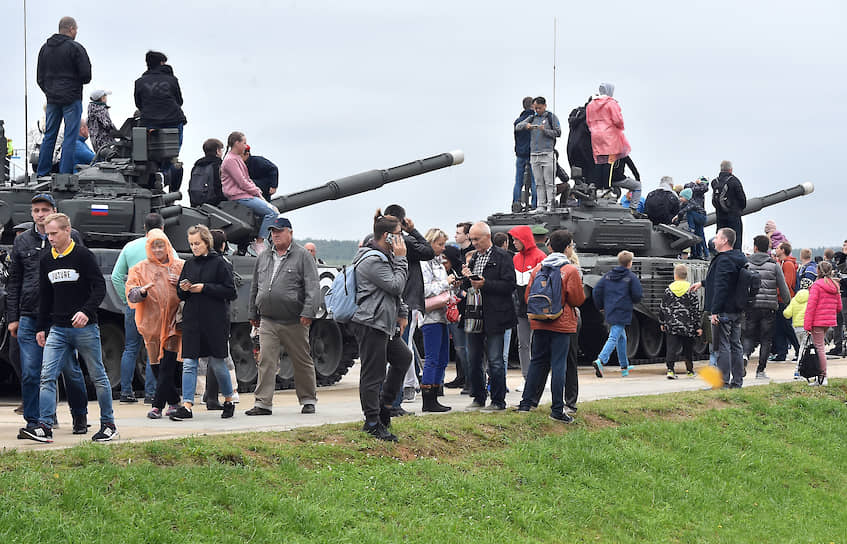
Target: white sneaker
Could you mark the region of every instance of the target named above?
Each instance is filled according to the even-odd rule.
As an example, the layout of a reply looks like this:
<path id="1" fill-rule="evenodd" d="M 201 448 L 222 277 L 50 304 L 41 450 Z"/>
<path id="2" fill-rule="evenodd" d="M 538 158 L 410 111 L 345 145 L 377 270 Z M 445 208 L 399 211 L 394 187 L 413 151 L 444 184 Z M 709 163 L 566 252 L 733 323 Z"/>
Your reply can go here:
<path id="1" fill-rule="evenodd" d="M 239 400 L 239 395 L 237 391 L 234 391 L 232 395 L 232 401 L 230 401 L 234 404 L 238 404 L 240 399 Z"/>

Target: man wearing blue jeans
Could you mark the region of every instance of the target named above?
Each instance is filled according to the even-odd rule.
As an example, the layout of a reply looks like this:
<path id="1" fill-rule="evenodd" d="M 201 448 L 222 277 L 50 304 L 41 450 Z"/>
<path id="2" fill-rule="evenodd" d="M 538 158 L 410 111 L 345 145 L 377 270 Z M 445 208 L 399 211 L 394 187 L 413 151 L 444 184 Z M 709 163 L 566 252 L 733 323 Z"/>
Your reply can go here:
<path id="1" fill-rule="evenodd" d="M 64 213 L 54 213 L 45 218 L 45 230 L 52 247 L 51 251 L 43 254 L 40 260 L 39 287 L 41 297 L 39 307 L 36 340 L 45 349 L 41 376 L 39 425 L 32 429 L 21 429 L 26 437 L 44 443 L 53 441 L 51 414 L 55 413 L 56 379 L 67 357 L 76 349 L 87 363 L 90 378 L 94 383 L 100 410 L 101 428 L 91 439 L 97 443 L 115 440 L 118 436 L 113 417 L 111 386 L 102 361 L 99 327 L 97 323 L 97 310 L 105 295 L 105 283 L 98 263 L 92 251 L 72 241 L 70 221 Z"/>
<path id="2" fill-rule="evenodd" d="M 126 295 L 126 283 L 128 270 L 146 258 L 146 236 L 132 241 L 126 244 L 119 255 L 111 274 L 111 281 L 117 294 L 124 304 L 125 346 L 121 361 L 121 388 L 120 403 L 137 403 L 132 387 L 132 382 L 135 370 L 135 364 L 140 351 L 146 360 L 145 350 L 142 350 L 143 340 L 137 329 L 135 318 L 135 310 L 128 306 Z M 156 389 L 156 379 L 150 366 L 149 359 L 146 364 L 145 383 L 145 402 L 152 402 Z M 164 220 L 160 214 L 153 212 L 146 216 L 144 222 L 145 234 L 153 229 L 164 229 Z"/>
<path id="3" fill-rule="evenodd" d="M 85 48 L 74 40 L 78 32 L 76 21 L 70 17 L 64 17 L 59 22 L 58 33 L 50 37 L 39 52 L 37 67 L 37 83 L 46 95 L 46 121 L 45 134 L 40 148 L 38 165 L 36 173 L 39 177 L 49 175 L 52 167 L 52 159 L 60 125 L 64 118 L 64 141 L 69 143 L 62 149 L 59 172 L 70 174 L 74 171 L 74 145 L 79 135 L 82 107 L 82 87 L 91 81 L 91 64 Z"/>
<path id="4" fill-rule="evenodd" d="M 472 410 L 484 408 L 488 411 L 505 411 L 506 373 L 503 356 L 504 332 L 514 327 L 517 321 L 512 295 L 516 287 L 516 277 L 512 256 L 506 251 L 493 245 L 489 226 L 482 221 L 471 226 L 469 237 L 476 250 L 468 265 L 463 266 L 464 288 L 472 287 L 481 293 L 482 303 L 482 329 L 475 332 L 468 331 L 467 337 L 468 359 L 468 375 L 473 403 L 468 407 Z M 490 383 L 491 405 L 485 408 L 487 393 L 484 368 L 487 366 Z"/>
<path id="5" fill-rule="evenodd" d="M 616 348 L 623 378 L 628 376 L 630 371 L 627 355 L 626 334 L 625 327 L 631 323 L 633 314 L 633 306 L 641 300 L 643 293 L 642 286 L 638 278 L 631 270 L 634 254 L 625 250 L 618 253 L 618 266 L 605 274 L 593 289 L 593 300 L 598 310 L 605 311 L 605 321 L 610 327 L 609 335 L 598 357 L 593 363 L 597 377 L 603 378 L 603 366 L 607 364 L 612 353 Z"/>
<path id="6" fill-rule="evenodd" d="M 20 348 L 21 370 L 21 392 L 25 418 L 29 429 L 38 426 L 39 411 L 39 382 L 42 368 L 43 350 L 36 341 L 37 321 L 40 300 L 39 287 L 40 258 L 45 253 L 49 253 L 50 247 L 45 230 L 45 218 L 55 212 L 55 199 L 48 193 L 34 195 L 31 201 L 31 214 L 33 226 L 17 236 L 9 256 L 9 275 L 6 304 L 8 327 L 10 334 L 17 337 Z M 87 394 L 83 375 L 70 353 L 62 368 L 73 420 L 73 433 L 84 435 L 87 431 Z M 81 245 L 79 234 L 73 229 L 70 235 L 74 241 Z M 18 438 L 27 438 L 22 431 Z"/>
<path id="7" fill-rule="evenodd" d="M 537 202 L 537 197 L 536 186 L 532 170 L 529 166 L 530 162 L 530 148 L 531 132 L 523 130 L 516 130 L 518 124 L 535 115 L 535 111 L 532 108 L 533 97 L 525 97 L 523 100 L 523 110 L 513 124 L 515 128 L 514 133 L 516 161 L 516 169 L 515 182 L 513 190 L 513 211 L 521 211 L 515 208 L 516 204 L 520 205 L 524 180 L 526 171 L 529 170 L 529 174 L 531 183 L 531 197 L 530 208 L 536 208 Z"/>

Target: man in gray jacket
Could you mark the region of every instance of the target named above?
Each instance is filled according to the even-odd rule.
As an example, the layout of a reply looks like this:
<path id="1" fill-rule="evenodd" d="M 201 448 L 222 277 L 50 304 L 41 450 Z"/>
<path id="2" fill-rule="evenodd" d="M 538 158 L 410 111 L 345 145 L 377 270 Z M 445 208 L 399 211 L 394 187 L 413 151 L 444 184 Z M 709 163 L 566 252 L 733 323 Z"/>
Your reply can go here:
<path id="1" fill-rule="evenodd" d="M 311 254 L 301 246 L 293 242 L 293 230 L 289 220 L 280 215 L 269 228 L 273 249 L 261 253 L 257 259 L 251 291 L 249 310 L 250 323 L 259 328 L 260 348 L 259 368 L 254 407 L 246 411 L 246 415 L 270 415 L 272 407 L 280 355 L 280 346 L 284 348 L 292 361 L 296 392 L 304 414 L 315 414 L 316 394 L 316 377 L 309 344 L 309 328 L 322 302 L 317 266 Z"/>
<path id="2" fill-rule="evenodd" d="M 536 113 L 515 125 L 515 131 L 531 130 L 530 149 L 530 162 L 533 176 L 537 186 L 538 204 L 536 212 L 553 211 L 556 197 L 555 183 L 556 163 L 554 155 L 554 150 L 556 138 L 561 136 L 561 125 L 556 115 L 546 110 L 546 101 L 544 97 L 536 97 L 533 102 L 533 107 Z"/>
<path id="3" fill-rule="evenodd" d="M 767 236 L 759 235 L 754 238 L 754 253 L 748 257 L 749 268 L 759 273 L 761 284 L 759 290 L 752 304 L 745 312 L 745 318 L 743 336 L 745 363 L 757 345 L 760 344 L 759 359 L 756 375 L 756 379 L 768 379 L 765 370 L 772 343 L 777 309 L 779 305 L 777 293 L 785 300 L 790 300 L 790 294 L 780 265 L 767 254 L 771 243 Z"/>

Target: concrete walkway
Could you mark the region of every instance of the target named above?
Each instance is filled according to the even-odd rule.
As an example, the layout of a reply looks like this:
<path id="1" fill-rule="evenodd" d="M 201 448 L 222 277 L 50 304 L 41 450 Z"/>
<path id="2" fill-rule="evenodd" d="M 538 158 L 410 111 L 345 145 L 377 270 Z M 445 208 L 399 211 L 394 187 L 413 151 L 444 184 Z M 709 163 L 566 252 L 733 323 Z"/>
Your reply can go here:
<path id="1" fill-rule="evenodd" d="M 195 406 L 194 419 L 175 423 L 167 419 L 151 420 L 145 417 L 151 406 L 142 403 L 127 405 L 114 401 L 115 417 L 120 436 L 119 442 L 156 440 L 198 435 L 255 431 L 283 431 L 299 427 L 362 421 L 358 393 L 358 363 L 339 384 L 318 389 L 317 413 L 313 415 L 301 415 L 294 391 L 278 391 L 275 396 L 273 416 L 246 416 L 243 412 L 253 406 L 253 394 L 242 394 L 234 418 L 226 420 L 220 419 L 220 412 L 207 412 L 202 404 Z M 622 378 L 617 367 L 607 367 L 604 379 L 596 378 L 591 367 L 580 367 L 580 402 L 616 397 L 635 396 L 704 389 L 705 383 L 698 378 L 684 377 L 684 364 L 677 364 L 677 371 L 683 371 L 683 376 L 675 380 L 666 380 L 664 364 L 638 365 L 629 377 Z M 71 421 L 66 402 L 59 405 L 59 428 L 54 430 L 54 444 L 42 444 L 29 440 L 16 439 L 19 428 L 24 425 L 23 417 L 13 412 L 14 404 L 0 405 L 0 449 L 5 450 L 15 448 L 22 451 L 34 449 L 63 448 L 90 441 L 90 437 L 99 427 L 99 410 L 95 400 L 89 403 L 89 422 L 92 426 L 89 435 L 72 435 Z M 769 363 L 767 370 L 772 382 L 792 382 L 795 363 Z M 519 370 L 509 370 L 506 382 L 510 390 L 506 399 L 509 406 L 517 405 L 522 395 L 516 390 L 524 384 Z M 469 397 L 460 395 L 458 390 L 448 388 L 440 402 L 462 411 L 470 402 Z M 829 377 L 847 377 L 847 359 L 829 359 L 828 372 Z M 752 379 L 756 368 L 755 358 L 750 361 L 748 377 L 744 386 L 764 385 L 770 381 Z M 421 402 L 419 397 L 416 401 L 403 403 L 404 408 L 420 415 Z M 542 404 L 550 402 L 549 387 L 542 399 Z M 697 363 L 697 368 L 706 363 Z"/>

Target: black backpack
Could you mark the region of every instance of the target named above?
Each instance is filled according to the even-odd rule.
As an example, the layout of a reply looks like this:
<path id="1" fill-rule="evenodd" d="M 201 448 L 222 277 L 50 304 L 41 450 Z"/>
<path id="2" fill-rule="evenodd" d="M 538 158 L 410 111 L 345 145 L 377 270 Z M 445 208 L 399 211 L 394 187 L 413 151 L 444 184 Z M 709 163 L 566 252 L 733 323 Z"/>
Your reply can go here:
<path id="1" fill-rule="evenodd" d="M 735 176 L 729 176 L 722 183 L 716 178 L 712 181 L 712 186 L 714 193 L 713 203 L 724 212 L 733 212 L 738 211 L 739 206 L 729 196 L 729 180 Z"/>
<path id="2" fill-rule="evenodd" d="M 739 271 L 738 280 L 736 284 L 735 295 L 736 304 L 739 309 L 746 309 L 750 307 L 758 292 L 761 286 L 761 279 L 758 272 L 751 269 L 748 262 Z"/>
<path id="3" fill-rule="evenodd" d="M 217 204 L 215 196 L 214 186 L 215 182 L 215 169 L 221 166 L 213 162 L 200 165 L 195 165 L 192 169 L 188 187 L 188 191 L 191 207 L 198 207 L 205 203 Z"/>

